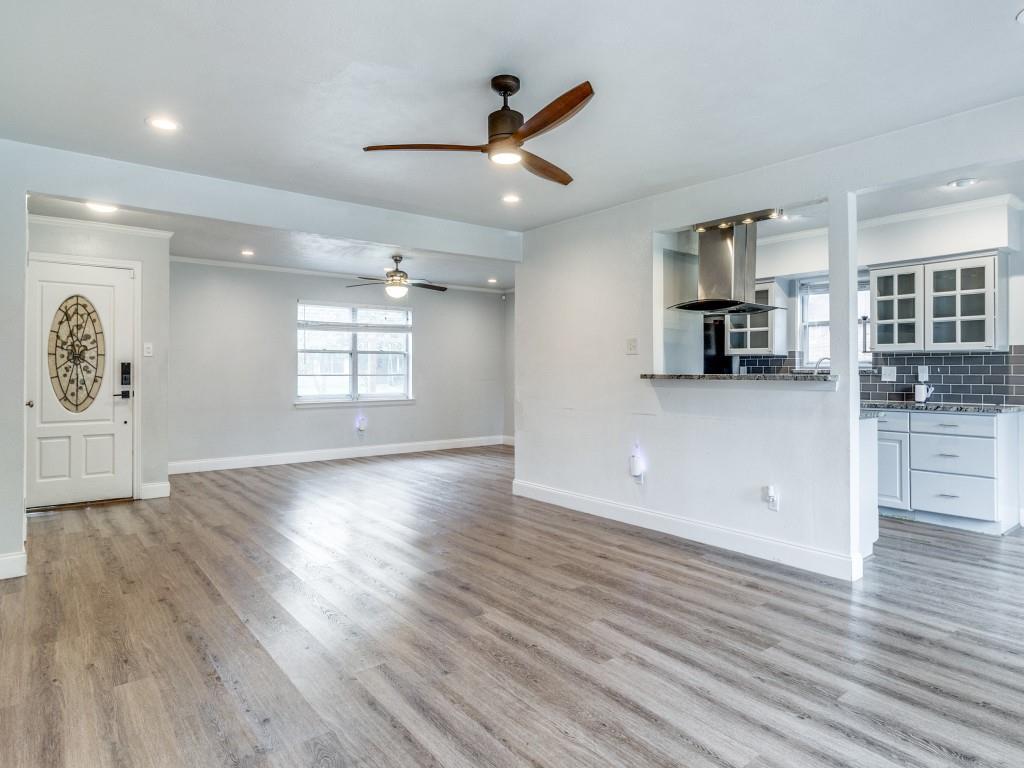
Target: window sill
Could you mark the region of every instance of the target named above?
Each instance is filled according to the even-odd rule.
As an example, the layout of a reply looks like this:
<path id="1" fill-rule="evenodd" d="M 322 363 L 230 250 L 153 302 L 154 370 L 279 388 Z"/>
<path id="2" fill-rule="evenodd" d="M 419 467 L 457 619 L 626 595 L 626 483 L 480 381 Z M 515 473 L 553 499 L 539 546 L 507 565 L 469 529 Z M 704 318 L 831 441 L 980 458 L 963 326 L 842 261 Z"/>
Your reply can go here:
<path id="1" fill-rule="evenodd" d="M 292 406 L 299 409 L 314 408 L 321 408 L 383 406 L 399 406 L 416 404 L 415 398 L 402 398 L 400 399 L 369 399 L 351 400 L 347 399 L 341 400 L 295 400 Z"/>

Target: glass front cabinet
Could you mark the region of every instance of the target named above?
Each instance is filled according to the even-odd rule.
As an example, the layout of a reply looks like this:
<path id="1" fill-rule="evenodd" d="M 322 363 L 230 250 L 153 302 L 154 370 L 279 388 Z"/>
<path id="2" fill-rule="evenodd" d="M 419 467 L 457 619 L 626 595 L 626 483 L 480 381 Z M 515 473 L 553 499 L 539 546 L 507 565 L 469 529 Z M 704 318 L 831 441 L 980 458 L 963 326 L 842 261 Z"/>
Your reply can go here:
<path id="1" fill-rule="evenodd" d="M 870 270 L 872 350 L 880 352 L 906 351 L 987 350 L 1005 348 L 1007 323 L 1004 294 L 1002 302 L 998 301 L 1000 286 L 998 271 L 1002 253 L 899 267 Z M 1005 277 L 1001 288 L 1005 295 Z"/>
<path id="2" fill-rule="evenodd" d="M 776 281 L 756 283 L 755 288 L 755 303 L 781 307 L 768 312 L 755 314 L 726 316 L 726 355 L 786 355 L 788 351 L 786 341 L 786 293 Z"/>
<path id="3" fill-rule="evenodd" d="M 870 274 L 871 313 L 871 335 L 874 351 L 888 351 L 921 350 L 924 344 L 924 266 L 917 266 L 872 270 Z"/>

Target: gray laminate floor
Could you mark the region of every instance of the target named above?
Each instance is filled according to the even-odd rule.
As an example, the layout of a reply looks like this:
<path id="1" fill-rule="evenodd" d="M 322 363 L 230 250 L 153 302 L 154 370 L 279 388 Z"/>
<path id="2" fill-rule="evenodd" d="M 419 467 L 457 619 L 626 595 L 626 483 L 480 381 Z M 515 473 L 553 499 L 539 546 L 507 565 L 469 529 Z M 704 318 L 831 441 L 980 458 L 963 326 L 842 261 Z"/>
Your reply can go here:
<path id="1" fill-rule="evenodd" d="M 35 515 L 29 522 L 30 576 L 0 583 L 0 766 L 60 766 L 448 766 L 454 767 L 735 766 L 778 768 L 813 766 L 1023 766 L 1024 749 L 1024 537 L 994 539 L 887 521 L 863 583 L 851 586 L 511 496 L 511 450 L 493 448 L 175 476 L 171 499 Z"/>

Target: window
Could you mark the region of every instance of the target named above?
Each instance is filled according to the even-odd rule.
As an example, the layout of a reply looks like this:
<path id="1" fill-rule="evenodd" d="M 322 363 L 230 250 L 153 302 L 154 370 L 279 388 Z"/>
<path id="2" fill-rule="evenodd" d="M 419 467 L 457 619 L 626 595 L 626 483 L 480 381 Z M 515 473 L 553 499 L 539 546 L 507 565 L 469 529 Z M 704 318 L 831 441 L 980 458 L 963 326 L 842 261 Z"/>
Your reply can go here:
<path id="1" fill-rule="evenodd" d="M 809 368 L 822 358 L 826 358 L 830 356 L 829 301 L 829 284 L 826 279 L 805 280 L 799 284 L 800 314 L 800 349 L 803 354 L 803 364 Z M 864 280 L 858 284 L 857 298 L 858 330 L 858 359 L 861 367 L 870 367 L 872 361 L 870 337 L 870 292 L 868 283 Z"/>
<path id="2" fill-rule="evenodd" d="M 300 301 L 298 305 L 297 340 L 297 397 L 299 401 L 394 400 L 411 398 L 410 367 L 412 325 L 411 311 L 406 309 L 343 306 L 307 303 Z"/>

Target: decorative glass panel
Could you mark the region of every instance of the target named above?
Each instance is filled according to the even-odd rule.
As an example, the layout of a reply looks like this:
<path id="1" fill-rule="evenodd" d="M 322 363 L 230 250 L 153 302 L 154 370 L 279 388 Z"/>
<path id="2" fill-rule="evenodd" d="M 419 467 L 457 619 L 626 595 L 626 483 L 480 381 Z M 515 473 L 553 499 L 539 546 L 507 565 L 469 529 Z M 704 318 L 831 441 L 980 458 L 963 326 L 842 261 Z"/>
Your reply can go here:
<path id="1" fill-rule="evenodd" d="M 916 273 L 907 273 L 898 275 L 897 282 L 897 291 L 899 295 L 915 294 L 915 289 Z"/>
<path id="2" fill-rule="evenodd" d="M 746 340 L 747 337 L 746 332 L 741 331 L 739 332 L 730 332 L 730 347 L 734 349 L 747 349 Z"/>
<path id="3" fill-rule="evenodd" d="M 933 316 L 939 318 L 952 317 L 956 316 L 956 296 L 933 297 Z"/>
<path id="4" fill-rule="evenodd" d="M 877 325 L 877 343 L 880 345 L 890 345 L 894 343 L 894 328 L 892 324 Z"/>
<path id="5" fill-rule="evenodd" d="M 761 312 L 749 316 L 749 327 L 753 328 L 764 329 L 769 327 L 769 318 L 770 312 Z"/>
<path id="6" fill-rule="evenodd" d="M 769 291 L 766 289 L 755 289 L 755 303 L 767 305 L 769 300 Z"/>
<path id="7" fill-rule="evenodd" d="M 956 343 L 956 322 L 943 321 L 945 322 L 937 322 L 933 323 L 933 341 L 937 343 Z"/>
<path id="8" fill-rule="evenodd" d="M 893 320 L 894 303 L 892 299 L 886 299 L 877 301 L 876 309 L 877 319 L 881 321 Z"/>
<path id="9" fill-rule="evenodd" d="M 950 292 L 956 290 L 956 270 L 943 270 L 933 272 L 933 292 Z"/>
<path id="10" fill-rule="evenodd" d="M 752 331 L 750 334 L 750 349 L 767 349 L 769 345 L 769 336 L 768 331 Z"/>
<path id="11" fill-rule="evenodd" d="M 733 329 L 743 329 L 748 327 L 748 315 L 732 315 L 730 318 L 730 324 Z"/>
<path id="12" fill-rule="evenodd" d="M 911 319 L 915 318 L 916 306 L 916 301 L 914 298 L 898 299 L 898 306 L 897 310 L 899 319 Z"/>
<path id="13" fill-rule="evenodd" d="M 960 338 L 961 342 L 983 343 L 985 340 L 985 320 L 966 320 L 960 322 Z"/>
<path id="14" fill-rule="evenodd" d="M 876 286 L 876 293 L 880 296 L 893 296 L 893 276 L 889 275 L 877 277 Z"/>
<path id="15" fill-rule="evenodd" d="M 101 387 L 105 364 L 105 336 L 97 311 L 88 299 L 77 294 L 69 297 L 58 307 L 52 322 L 47 344 L 48 369 L 52 387 L 59 403 L 67 410 L 74 413 L 81 413 L 88 409 L 94 401 Z"/>
<path id="16" fill-rule="evenodd" d="M 977 266 L 960 269 L 960 290 L 979 290 L 985 288 L 985 266 Z"/>
<path id="17" fill-rule="evenodd" d="M 983 316 L 985 313 L 986 297 L 986 293 L 977 293 L 975 294 L 965 294 L 960 296 L 960 316 Z"/>
<path id="18" fill-rule="evenodd" d="M 901 323 L 898 324 L 897 336 L 899 344 L 913 344 L 916 340 L 916 325 L 913 323 Z"/>

